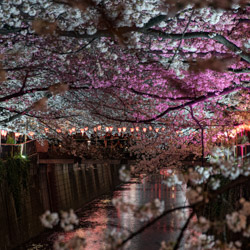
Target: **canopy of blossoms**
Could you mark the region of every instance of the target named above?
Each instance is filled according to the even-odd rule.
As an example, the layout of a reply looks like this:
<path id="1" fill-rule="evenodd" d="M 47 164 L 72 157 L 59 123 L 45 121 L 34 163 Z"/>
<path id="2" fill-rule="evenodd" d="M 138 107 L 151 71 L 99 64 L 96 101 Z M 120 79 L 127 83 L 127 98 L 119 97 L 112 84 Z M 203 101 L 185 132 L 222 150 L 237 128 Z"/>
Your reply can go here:
<path id="1" fill-rule="evenodd" d="M 247 114 L 249 106 L 249 69 L 250 55 L 249 19 L 250 7 L 246 1 L 187 1 L 157 0 L 146 0 L 106 1 L 94 0 L 83 1 L 51 0 L 2 0 L 0 7 L 0 50 L 1 60 L 0 79 L 1 83 L 0 96 L 0 128 L 23 133 L 27 128 L 40 135 L 46 126 L 52 129 L 68 129 L 72 127 L 94 127 L 99 124 L 118 127 L 142 124 L 157 124 L 186 128 L 198 123 L 191 116 L 196 117 L 208 126 L 218 125 L 229 126 L 249 121 Z"/>

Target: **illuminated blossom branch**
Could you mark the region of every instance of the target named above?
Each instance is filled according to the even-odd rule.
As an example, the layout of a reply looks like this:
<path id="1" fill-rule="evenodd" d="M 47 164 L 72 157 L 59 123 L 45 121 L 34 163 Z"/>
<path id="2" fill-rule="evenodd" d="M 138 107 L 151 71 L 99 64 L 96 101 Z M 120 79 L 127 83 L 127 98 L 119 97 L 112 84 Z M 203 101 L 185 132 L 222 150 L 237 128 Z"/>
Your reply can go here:
<path id="1" fill-rule="evenodd" d="M 243 89 L 249 90 L 250 88 L 248 87 L 237 86 L 233 86 L 225 89 L 223 91 L 217 92 L 219 91 L 214 92 L 210 92 L 203 96 L 198 97 L 193 99 L 193 100 L 186 102 L 185 103 L 174 107 L 170 107 L 166 109 L 166 110 L 159 114 L 154 116 L 153 118 L 147 119 L 138 120 L 126 119 L 121 119 L 116 117 L 112 117 L 105 114 L 105 115 L 101 113 L 95 113 L 98 115 L 103 116 L 108 119 L 121 122 L 138 123 L 149 123 L 155 121 L 169 113 L 173 111 L 179 110 L 185 107 L 197 104 L 205 101 L 211 98 L 213 98 L 231 93 L 232 92 Z"/>

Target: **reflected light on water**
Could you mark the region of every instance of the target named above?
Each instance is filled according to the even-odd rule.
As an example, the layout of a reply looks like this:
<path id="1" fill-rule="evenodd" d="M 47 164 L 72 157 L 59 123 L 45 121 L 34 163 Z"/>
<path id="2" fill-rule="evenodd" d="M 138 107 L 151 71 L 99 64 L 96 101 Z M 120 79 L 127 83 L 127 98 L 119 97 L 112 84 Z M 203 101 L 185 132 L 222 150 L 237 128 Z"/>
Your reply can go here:
<path id="1" fill-rule="evenodd" d="M 187 204 L 186 197 L 185 198 L 186 185 L 177 185 L 172 187 L 162 184 L 162 180 L 168 178 L 171 174 L 167 169 L 163 169 L 160 173 L 161 174 L 144 177 L 143 180 L 131 179 L 130 183 L 123 184 L 118 190 L 114 191 L 112 196 L 106 196 L 101 199 L 94 200 L 88 207 L 82 208 L 78 213 L 80 221 L 80 227 L 73 232 L 67 233 L 56 232 L 49 238 L 55 240 L 58 236 L 63 234 L 68 240 L 75 235 L 86 238 L 88 250 L 99 249 L 103 249 L 103 239 L 105 234 L 105 230 L 116 227 L 118 231 L 123 230 L 134 231 L 143 226 L 141 222 L 134 218 L 132 214 L 118 212 L 112 205 L 112 198 L 122 197 L 125 202 L 131 202 L 138 206 L 140 206 L 157 198 L 165 201 L 165 209 L 169 209 Z M 129 249 L 134 250 L 145 250 L 160 249 L 160 241 L 174 241 L 178 236 L 180 227 L 184 224 L 186 218 L 182 218 L 177 213 L 173 213 L 166 216 L 139 235 L 132 239 Z M 184 217 L 188 217 L 190 211 L 186 210 L 183 210 Z"/>

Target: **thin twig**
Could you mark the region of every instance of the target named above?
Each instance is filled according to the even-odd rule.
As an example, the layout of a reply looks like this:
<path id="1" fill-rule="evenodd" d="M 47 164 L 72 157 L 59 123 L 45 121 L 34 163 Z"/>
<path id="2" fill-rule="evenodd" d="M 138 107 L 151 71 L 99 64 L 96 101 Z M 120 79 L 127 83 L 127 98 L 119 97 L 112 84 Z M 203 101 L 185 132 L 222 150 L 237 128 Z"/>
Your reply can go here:
<path id="1" fill-rule="evenodd" d="M 194 215 L 195 213 L 193 210 L 189 217 L 186 221 L 183 227 L 182 228 L 180 233 L 178 237 L 175 245 L 173 250 L 177 250 L 179 247 L 185 231 L 187 228 L 190 222 L 190 221 Z"/>
<path id="2" fill-rule="evenodd" d="M 155 218 L 148 223 L 146 224 L 138 230 L 131 234 L 129 237 L 122 241 L 118 247 L 120 247 L 122 246 L 130 240 L 147 229 L 147 228 L 151 226 L 166 215 L 178 210 L 191 208 L 194 206 L 188 205 L 187 206 L 183 206 L 174 208 L 169 210 L 164 211 L 161 215 Z"/>
<path id="3" fill-rule="evenodd" d="M 193 9 L 189 18 L 187 25 L 185 27 L 184 31 L 183 31 L 181 39 L 177 48 L 176 49 L 174 54 L 171 60 L 170 61 L 170 62 L 166 70 L 170 70 L 169 69 L 177 54 L 181 46 L 185 33 L 187 29 L 188 28 L 192 18 L 194 11 L 194 9 Z"/>
<path id="4" fill-rule="evenodd" d="M 196 117 L 194 116 L 193 111 L 192 105 L 190 105 L 190 111 L 192 118 L 197 124 L 201 130 L 201 137 L 202 153 L 202 167 L 204 167 L 204 129 L 203 127 Z"/>

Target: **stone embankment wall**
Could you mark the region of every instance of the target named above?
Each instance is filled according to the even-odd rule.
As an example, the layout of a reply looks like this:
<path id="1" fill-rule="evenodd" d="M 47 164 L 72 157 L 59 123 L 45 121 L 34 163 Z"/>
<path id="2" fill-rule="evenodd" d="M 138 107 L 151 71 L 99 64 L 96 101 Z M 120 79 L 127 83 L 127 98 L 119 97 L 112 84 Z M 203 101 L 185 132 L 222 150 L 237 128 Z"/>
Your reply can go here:
<path id="1" fill-rule="evenodd" d="M 16 205 L 5 181 L 0 184 L 0 247 L 1 250 L 11 249 L 23 243 L 42 232 L 44 229 L 40 223 L 39 216 L 47 210 L 56 211 L 80 208 L 95 198 L 105 193 L 112 191 L 119 183 L 118 171 L 120 165 L 120 161 L 115 160 L 113 161 L 101 162 L 89 161 L 82 164 L 76 163 L 62 163 L 32 164 L 30 172 L 30 183 L 28 189 L 22 191 L 20 209 L 20 214 L 17 214 Z"/>

